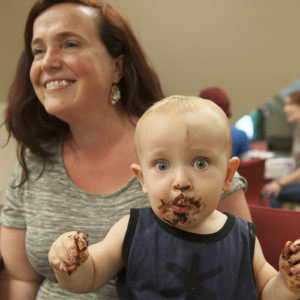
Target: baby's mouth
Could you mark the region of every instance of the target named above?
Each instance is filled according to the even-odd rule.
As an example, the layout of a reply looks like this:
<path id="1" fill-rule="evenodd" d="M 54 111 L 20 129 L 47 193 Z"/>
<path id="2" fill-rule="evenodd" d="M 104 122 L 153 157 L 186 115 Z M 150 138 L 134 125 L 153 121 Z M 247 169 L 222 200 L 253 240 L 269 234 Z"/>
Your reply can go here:
<path id="1" fill-rule="evenodd" d="M 182 193 L 176 197 L 171 205 L 174 206 L 179 207 L 188 208 L 192 206 L 194 206 L 198 208 L 200 207 L 200 200 L 195 200 L 195 198 L 194 197 L 190 197 L 186 196 Z"/>
<path id="2" fill-rule="evenodd" d="M 164 219 L 164 220 L 170 224 L 174 226 L 179 223 L 182 224 L 186 223 L 188 221 L 188 217 L 190 213 L 189 211 L 195 209 L 195 213 L 200 213 L 202 207 L 204 208 L 205 206 L 203 202 L 202 204 L 201 198 L 197 199 L 193 198 L 195 197 L 191 197 L 185 196 L 182 192 L 181 194 L 177 196 L 174 200 L 170 202 L 166 202 L 162 199 L 160 200 L 162 205 L 158 206 L 158 208 L 163 215 L 171 211 L 172 211 L 172 215 L 167 216 L 167 214 Z"/>
<path id="3" fill-rule="evenodd" d="M 172 209 L 175 213 L 179 213 L 180 214 L 185 213 L 191 208 L 191 204 L 194 204 L 194 198 L 189 197 L 182 195 L 184 194 L 179 194 L 174 200 L 172 204 L 170 205 Z"/>
<path id="4" fill-rule="evenodd" d="M 190 205 L 182 204 L 175 204 L 171 206 L 172 210 L 177 213 L 185 213 L 189 210 L 191 206 Z"/>
<path id="5" fill-rule="evenodd" d="M 183 214 L 185 213 L 193 207 L 200 208 L 201 204 L 201 199 L 195 200 L 194 197 L 188 197 L 183 195 L 185 194 L 179 194 L 171 203 L 167 203 L 163 200 L 161 200 L 161 204 L 158 208 L 163 211 L 168 210 L 166 209 L 171 208 L 175 214 Z"/>

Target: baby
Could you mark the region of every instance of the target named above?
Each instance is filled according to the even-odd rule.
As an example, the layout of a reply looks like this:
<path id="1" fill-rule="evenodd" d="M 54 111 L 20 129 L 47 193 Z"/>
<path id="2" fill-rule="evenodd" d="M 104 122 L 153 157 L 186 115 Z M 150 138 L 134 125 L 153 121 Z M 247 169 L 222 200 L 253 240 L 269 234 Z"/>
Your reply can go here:
<path id="1" fill-rule="evenodd" d="M 287 242 L 279 259 L 279 273 L 265 261 L 253 224 L 228 214 L 224 214 L 216 210 L 221 192 L 230 190 L 234 174 L 239 164 L 239 159 L 231 156 L 231 137 L 229 121 L 223 111 L 211 101 L 196 97 L 172 96 L 159 101 L 146 111 L 136 125 L 135 144 L 138 162 L 130 167 L 141 183 L 144 193 L 148 195 L 151 207 L 131 210 L 129 215 L 117 222 L 108 233 L 104 240 L 87 247 L 87 234 L 80 232 L 71 232 L 61 235 L 53 244 L 49 252 L 49 260 L 61 285 L 71 292 L 86 293 L 99 289 L 115 276 L 120 299 L 140 300 L 167 299 L 226 299 L 230 300 L 265 299 L 279 300 L 300 299 L 300 245 L 296 242 Z"/>

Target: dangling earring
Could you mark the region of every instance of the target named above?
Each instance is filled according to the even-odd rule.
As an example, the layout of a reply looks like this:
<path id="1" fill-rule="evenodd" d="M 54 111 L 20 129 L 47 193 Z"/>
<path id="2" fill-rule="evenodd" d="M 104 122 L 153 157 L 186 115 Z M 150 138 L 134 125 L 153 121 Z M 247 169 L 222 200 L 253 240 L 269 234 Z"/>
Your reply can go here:
<path id="1" fill-rule="evenodd" d="M 121 98 L 121 93 L 119 87 L 117 85 L 113 84 L 111 88 L 110 97 L 110 101 L 112 105 L 115 105 Z"/>

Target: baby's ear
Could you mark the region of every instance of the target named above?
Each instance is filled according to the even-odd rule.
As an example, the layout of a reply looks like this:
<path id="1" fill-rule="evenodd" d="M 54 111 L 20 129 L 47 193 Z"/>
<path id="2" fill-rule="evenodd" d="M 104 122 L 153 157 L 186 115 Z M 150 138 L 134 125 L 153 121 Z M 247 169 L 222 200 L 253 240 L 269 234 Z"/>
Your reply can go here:
<path id="1" fill-rule="evenodd" d="M 144 183 L 144 179 L 142 169 L 140 165 L 135 163 L 131 165 L 131 169 L 139 181 L 142 186 L 142 189 L 145 194 L 148 194 L 147 189 Z"/>
<path id="2" fill-rule="evenodd" d="M 223 187 L 223 191 L 226 192 L 230 190 L 231 189 L 234 176 L 235 173 L 238 168 L 239 164 L 240 161 L 238 157 L 232 157 L 229 161 L 227 169 L 226 176 Z"/>

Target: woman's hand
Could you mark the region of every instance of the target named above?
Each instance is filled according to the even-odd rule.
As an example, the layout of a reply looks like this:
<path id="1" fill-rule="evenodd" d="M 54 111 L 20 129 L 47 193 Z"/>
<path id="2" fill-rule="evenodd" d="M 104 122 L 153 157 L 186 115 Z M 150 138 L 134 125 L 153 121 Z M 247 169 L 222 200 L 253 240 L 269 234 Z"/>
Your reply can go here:
<path id="1" fill-rule="evenodd" d="M 300 239 L 293 242 L 289 241 L 286 243 L 279 260 L 279 270 L 284 281 L 287 287 L 292 291 L 300 294 Z"/>
<path id="2" fill-rule="evenodd" d="M 266 197 L 270 196 L 271 194 L 276 197 L 278 197 L 279 193 L 281 189 L 281 188 L 280 184 L 276 181 L 274 180 L 267 184 L 262 188 L 262 195 Z"/>
<path id="3" fill-rule="evenodd" d="M 87 259 L 89 255 L 87 247 L 88 247 L 88 234 L 79 231 L 75 231 L 62 234 L 52 245 L 49 252 L 48 257 L 50 265 L 55 269 L 60 271 L 64 273 L 68 273 L 69 275 L 73 272 Z"/>

